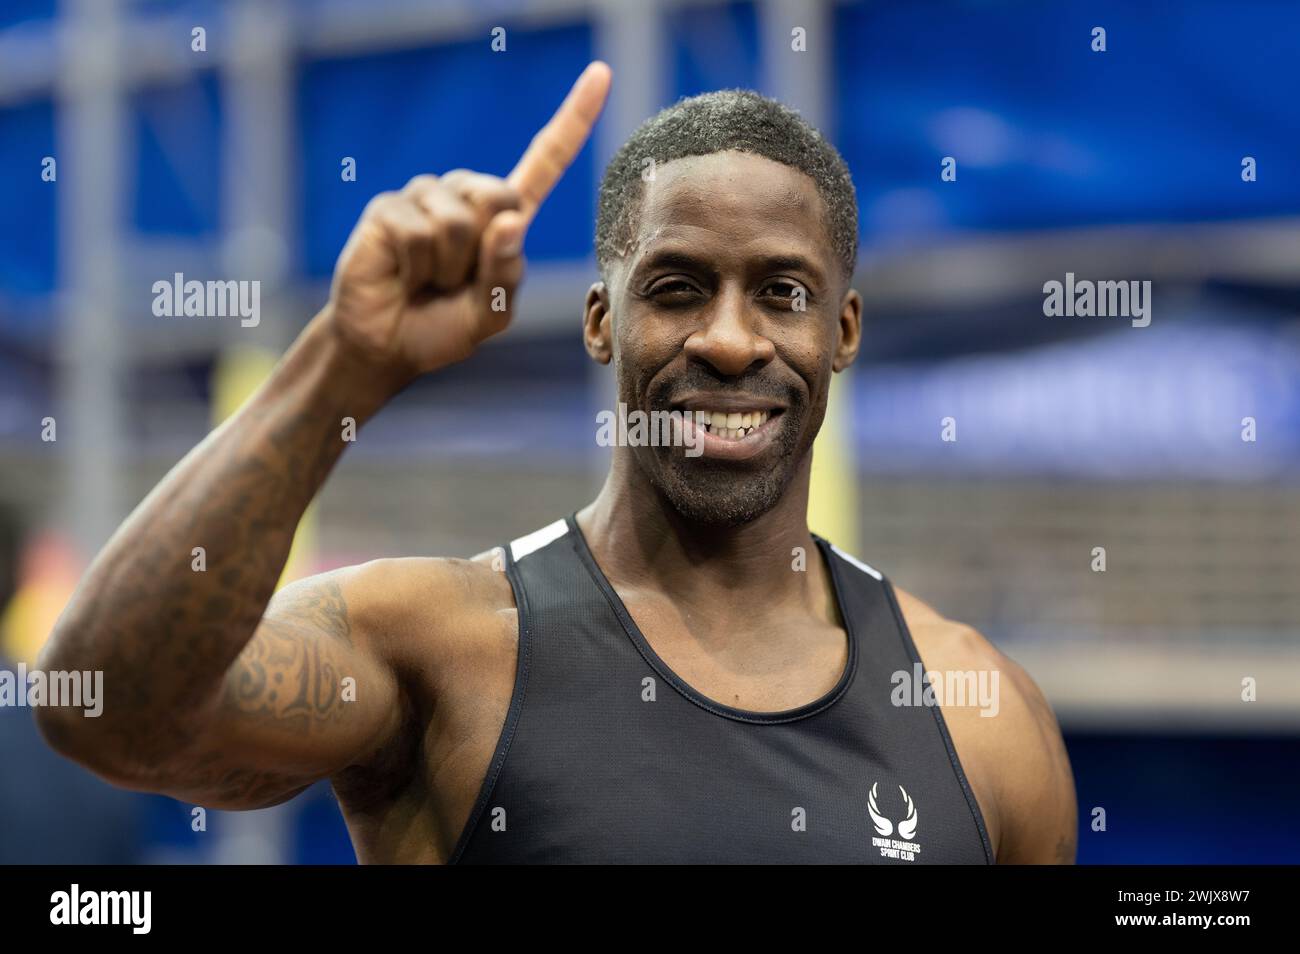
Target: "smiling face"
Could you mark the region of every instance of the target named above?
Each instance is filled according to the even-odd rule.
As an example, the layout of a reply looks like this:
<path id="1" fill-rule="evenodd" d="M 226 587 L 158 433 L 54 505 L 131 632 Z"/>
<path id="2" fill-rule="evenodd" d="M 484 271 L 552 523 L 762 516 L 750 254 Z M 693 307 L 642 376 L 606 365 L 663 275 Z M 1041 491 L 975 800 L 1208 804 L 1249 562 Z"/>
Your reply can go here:
<path id="1" fill-rule="evenodd" d="M 729 151 L 675 160 L 658 167 L 653 181 L 644 183 L 635 239 L 588 294 L 585 333 L 588 350 L 599 361 L 614 361 L 618 400 L 634 411 L 688 411 L 684 443 L 702 447 L 702 456 L 688 455 L 683 446 L 620 448 L 683 517 L 705 524 L 733 526 L 751 521 L 772 508 L 806 462 L 824 416 L 831 375 L 853 361 L 859 342 L 861 305 L 833 251 L 825 223 L 824 204 L 811 178 L 788 166 L 753 154 Z"/>

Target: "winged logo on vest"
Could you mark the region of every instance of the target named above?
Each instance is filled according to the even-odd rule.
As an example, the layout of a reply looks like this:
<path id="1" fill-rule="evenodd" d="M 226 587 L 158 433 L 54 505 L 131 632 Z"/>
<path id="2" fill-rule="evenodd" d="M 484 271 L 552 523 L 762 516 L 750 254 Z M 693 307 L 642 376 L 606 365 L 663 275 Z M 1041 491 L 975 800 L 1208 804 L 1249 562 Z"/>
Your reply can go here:
<path id="1" fill-rule="evenodd" d="M 897 834 L 902 838 L 910 840 L 915 837 L 918 821 L 917 813 L 913 801 L 904 788 L 900 784 L 899 789 L 906 806 L 906 817 L 897 824 Z M 877 801 L 877 783 L 873 783 L 868 800 L 868 811 L 877 832 L 882 837 L 887 837 L 894 833 L 895 827 L 893 823 L 881 813 Z"/>

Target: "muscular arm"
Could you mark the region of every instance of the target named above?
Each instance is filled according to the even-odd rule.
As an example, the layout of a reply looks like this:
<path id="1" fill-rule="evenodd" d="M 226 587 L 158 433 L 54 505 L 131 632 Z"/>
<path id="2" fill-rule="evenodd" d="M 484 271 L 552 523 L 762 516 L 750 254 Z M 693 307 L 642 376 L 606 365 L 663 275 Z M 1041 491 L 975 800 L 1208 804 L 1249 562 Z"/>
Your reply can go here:
<path id="1" fill-rule="evenodd" d="M 300 517 L 343 449 L 341 418 L 351 416 L 361 423 L 383 402 L 378 372 L 339 346 L 325 321 L 312 323 L 266 384 L 241 411 L 186 456 L 125 522 L 91 566 L 41 656 L 41 668 L 104 671 L 103 714 L 87 720 L 76 709 L 40 709 L 40 725 L 53 745 L 118 784 L 172 793 L 230 807 L 249 807 L 286 797 L 368 746 L 382 745 L 397 706 L 395 681 L 349 614 L 347 589 L 361 574 L 335 574 L 293 585 L 266 609 Z M 365 686 L 354 705 L 341 702 L 339 680 L 351 673 Z M 206 570 L 192 570 L 194 547 L 205 549 Z M 221 738 L 264 745 L 220 745 Z"/>
<path id="2" fill-rule="evenodd" d="M 977 707 L 943 705 L 942 712 L 957 752 L 985 819 L 998 863 L 1074 863 L 1077 833 L 1077 806 L 1072 772 L 1057 721 L 1042 692 L 1023 668 L 998 650 L 973 628 L 947 619 L 916 598 L 900 591 L 898 599 L 926 669 L 998 673 L 996 714 L 985 716 Z"/>
<path id="3" fill-rule="evenodd" d="M 998 811 L 1002 827 L 997 856 L 998 863 L 1027 864 L 1074 864 L 1077 835 L 1077 806 L 1072 772 L 1056 718 L 1040 689 L 1020 666 L 1000 654 L 1004 684 L 1002 692 L 1006 721 L 999 731 L 1002 749 L 1006 755 L 999 790 Z"/>
<path id="4" fill-rule="evenodd" d="M 258 807 L 287 799 L 313 781 L 365 762 L 392 741 L 407 715 L 397 646 L 410 630 L 414 593 L 440 578 L 430 561 L 387 561 L 320 577 L 290 587 L 268 606 L 299 519 L 343 451 L 344 418 L 361 425 L 410 380 L 463 359 L 509 323 L 523 270 L 523 235 L 538 207 L 582 147 L 603 105 L 611 81 L 607 65 L 593 63 L 505 180 L 461 170 L 413 179 L 401 192 L 382 193 L 369 203 L 336 264 L 330 299 L 254 398 L 180 462 L 116 532 L 83 579 L 38 662 L 43 669 L 103 671 L 103 712 L 93 720 L 69 709 L 39 709 L 39 726 L 55 747 L 117 784 L 172 794 L 222 808 Z M 442 593 L 445 632 L 459 597 Z M 191 569 L 195 547 L 204 548 L 206 570 Z"/>

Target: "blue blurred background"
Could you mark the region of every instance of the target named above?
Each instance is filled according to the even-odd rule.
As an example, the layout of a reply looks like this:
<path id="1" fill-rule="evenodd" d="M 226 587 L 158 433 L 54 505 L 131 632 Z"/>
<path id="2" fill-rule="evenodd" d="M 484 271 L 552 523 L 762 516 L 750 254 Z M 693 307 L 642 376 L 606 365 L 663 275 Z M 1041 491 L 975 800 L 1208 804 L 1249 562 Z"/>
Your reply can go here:
<path id="1" fill-rule="evenodd" d="M 557 0 L 255 0 L 10 0 L 0 8 L 0 601 L 0 666 L 32 659 L 82 568 L 115 526 L 324 302 L 333 261 L 367 199 L 420 173 L 466 167 L 503 175 L 591 57 L 614 66 L 615 92 L 592 142 L 545 206 L 527 240 L 530 270 L 516 327 L 469 362 L 414 387 L 375 421 L 332 478 L 301 533 L 291 576 L 390 554 L 470 555 L 549 522 L 594 494 L 606 462 L 585 424 L 613 393 L 577 343 L 582 294 L 594 276 L 591 237 L 599 169 L 635 125 L 681 96 L 724 87 L 754 87 L 797 107 L 840 147 L 858 186 L 862 245 L 856 284 L 866 298 L 866 350 L 841 392 L 855 495 L 854 518 L 826 531 L 948 615 L 974 624 L 1033 673 L 1058 712 L 1076 769 L 1082 862 L 1300 862 L 1300 333 L 1299 5 L 1233 0 L 1153 4 L 1019 0 L 868 2 Z M 0 861 L 353 861 L 353 855 L 327 785 L 265 813 L 210 813 L 206 832 L 192 832 L 190 805 L 111 789 L 42 747 L 25 709 L 0 709 Z M 155 318 L 151 285 L 174 275 L 262 282 L 262 323 Z M 1152 323 L 1044 316 L 1043 284 L 1066 277 L 1153 282 Z M 957 442 L 938 440 L 941 418 L 959 421 Z M 45 417 L 58 420 L 58 441 L 41 440 Z M 1106 547 L 1107 572 L 1093 572 L 1094 547 Z M 945 157 L 956 159 L 956 181 L 940 178 Z M 1243 679 L 1256 680 L 1257 699 L 1242 701 Z"/>

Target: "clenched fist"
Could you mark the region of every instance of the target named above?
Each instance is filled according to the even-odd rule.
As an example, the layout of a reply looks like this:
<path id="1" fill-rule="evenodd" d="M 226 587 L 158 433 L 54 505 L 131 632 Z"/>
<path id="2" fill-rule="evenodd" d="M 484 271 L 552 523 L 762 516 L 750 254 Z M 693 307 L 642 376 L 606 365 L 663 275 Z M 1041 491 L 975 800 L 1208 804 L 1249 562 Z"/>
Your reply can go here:
<path id="1" fill-rule="evenodd" d="M 336 331 L 346 342 L 407 378 L 468 358 L 481 342 L 506 328 L 512 316 L 514 292 L 525 270 L 522 249 L 525 232 L 540 205 L 583 146 L 604 103 L 610 84 L 610 68 L 597 61 L 586 68 L 552 119 L 538 133 L 510 175 L 504 179 L 463 170 L 415 177 L 401 191 L 378 194 L 368 205 L 341 253 L 334 273 L 328 315 Z"/>

